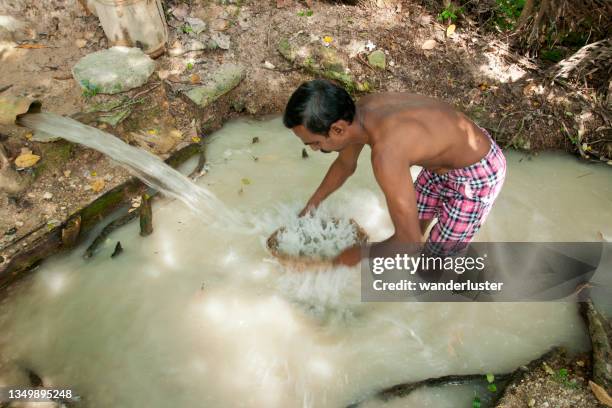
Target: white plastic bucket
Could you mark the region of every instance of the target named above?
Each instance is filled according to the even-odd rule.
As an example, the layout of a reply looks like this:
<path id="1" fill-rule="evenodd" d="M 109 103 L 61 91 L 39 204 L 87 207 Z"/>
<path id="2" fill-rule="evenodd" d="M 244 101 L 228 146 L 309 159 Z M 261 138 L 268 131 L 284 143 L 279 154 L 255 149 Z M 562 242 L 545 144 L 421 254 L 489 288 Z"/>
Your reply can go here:
<path id="1" fill-rule="evenodd" d="M 108 40 L 113 45 L 141 48 L 144 52 L 152 57 L 157 57 L 163 53 L 168 39 L 168 31 L 161 0 L 87 0 L 89 6 L 93 5 L 96 11 L 92 10 L 98 17 Z"/>

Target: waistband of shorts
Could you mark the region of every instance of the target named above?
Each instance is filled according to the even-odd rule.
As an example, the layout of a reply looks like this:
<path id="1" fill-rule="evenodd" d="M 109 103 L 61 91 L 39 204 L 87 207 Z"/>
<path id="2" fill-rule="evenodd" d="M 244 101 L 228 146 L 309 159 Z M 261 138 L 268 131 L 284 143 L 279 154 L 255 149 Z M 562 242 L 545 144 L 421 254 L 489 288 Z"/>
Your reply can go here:
<path id="1" fill-rule="evenodd" d="M 492 137 L 487 130 L 479 126 L 478 128 L 485 134 L 490 141 L 490 147 L 486 155 L 476 163 L 466 166 L 466 167 L 450 170 L 447 174 L 463 175 L 466 171 L 468 172 L 476 168 L 484 166 L 495 168 L 496 167 L 495 162 L 499 155 L 501 155 L 501 149 Z"/>

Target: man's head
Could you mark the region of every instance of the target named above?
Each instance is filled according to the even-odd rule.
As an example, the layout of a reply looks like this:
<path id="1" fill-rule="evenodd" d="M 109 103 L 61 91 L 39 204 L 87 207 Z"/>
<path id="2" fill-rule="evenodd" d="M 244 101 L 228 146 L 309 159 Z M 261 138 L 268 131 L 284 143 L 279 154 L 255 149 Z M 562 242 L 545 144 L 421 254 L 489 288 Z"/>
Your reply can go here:
<path id="1" fill-rule="evenodd" d="M 286 107 L 283 119 L 284 125 L 292 130 L 306 145 L 310 145 L 314 149 L 327 153 L 341 150 L 349 144 L 350 132 L 350 126 L 353 122 L 356 110 L 355 105 L 349 94 L 341 87 L 329 81 L 318 79 L 301 84 L 290 98 Z"/>

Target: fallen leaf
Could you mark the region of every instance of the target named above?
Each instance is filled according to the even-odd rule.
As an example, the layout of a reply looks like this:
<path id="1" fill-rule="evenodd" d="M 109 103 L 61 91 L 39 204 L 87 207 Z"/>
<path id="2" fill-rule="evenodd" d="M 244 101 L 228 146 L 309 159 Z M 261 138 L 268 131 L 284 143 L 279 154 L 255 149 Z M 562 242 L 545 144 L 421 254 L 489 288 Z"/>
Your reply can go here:
<path id="1" fill-rule="evenodd" d="M 197 84 L 201 82 L 201 79 L 199 75 L 197 74 L 192 74 L 190 77 L 190 82 L 193 84 Z"/>
<path id="2" fill-rule="evenodd" d="M 169 132 L 172 137 L 179 139 L 183 138 L 181 137 L 183 136 L 181 131 L 177 129 L 174 129 Z"/>
<path id="3" fill-rule="evenodd" d="M 37 163 L 40 159 L 40 156 L 36 155 L 29 153 L 31 154 L 22 154 L 15 159 L 15 165 L 19 168 L 27 168 L 32 166 Z"/>
<path id="4" fill-rule="evenodd" d="M 96 179 L 91 185 L 91 189 L 95 192 L 97 193 L 103 190 L 105 186 L 105 181 L 102 179 Z"/>
<path id="5" fill-rule="evenodd" d="M 49 46 L 41 44 L 26 43 L 24 44 L 20 44 L 15 46 L 15 48 L 32 49 L 36 49 L 49 48 Z"/>
<path id="6" fill-rule="evenodd" d="M 593 393 L 598 400 L 600 402 L 606 406 L 608 407 L 612 407 L 612 399 L 605 389 L 592 381 L 589 381 L 589 385 Z"/>
<path id="7" fill-rule="evenodd" d="M 454 24 L 450 24 L 452 25 L 449 25 L 446 31 L 446 35 L 447 37 L 451 37 L 454 33 L 456 28 L 456 25 Z"/>
<path id="8" fill-rule="evenodd" d="M 434 48 L 437 44 L 437 42 L 433 39 L 429 39 L 422 44 L 421 48 L 424 50 L 430 50 Z"/>

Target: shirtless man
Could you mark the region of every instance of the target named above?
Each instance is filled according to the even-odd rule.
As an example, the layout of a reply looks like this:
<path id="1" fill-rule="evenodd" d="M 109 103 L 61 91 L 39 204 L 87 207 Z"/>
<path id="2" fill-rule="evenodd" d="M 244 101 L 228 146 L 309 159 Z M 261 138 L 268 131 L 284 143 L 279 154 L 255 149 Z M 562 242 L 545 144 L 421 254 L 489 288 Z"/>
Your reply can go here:
<path id="1" fill-rule="evenodd" d="M 445 255 L 467 246 L 486 218 L 505 180 L 506 162 L 501 150 L 485 130 L 480 128 L 464 115 L 442 101 L 423 96 L 405 93 L 384 93 L 365 96 L 355 104 L 348 93 L 341 87 L 325 80 L 315 80 L 302 84 L 290 98 L 282 120 L 304 143 L 316 151 L 339 153 L 323 180 L 299 215 L 304 215 L 341 186 L 355 171 L 359 155 L 366 143 L 371 147 L 371 161 L 375 177 L 384 193 L 395 231 L 385 242 L 420 244 L 433 217 L 439 221 L 433 226 L 425 243 L 425 249 L 435 255 Z M 346 250 L 335 259 L 335 263 L 353 265 L 359 262 L 362 253 L 357 246 Z M 409 169 L 414 164 L 423 168 L 414 184 Z"/>

